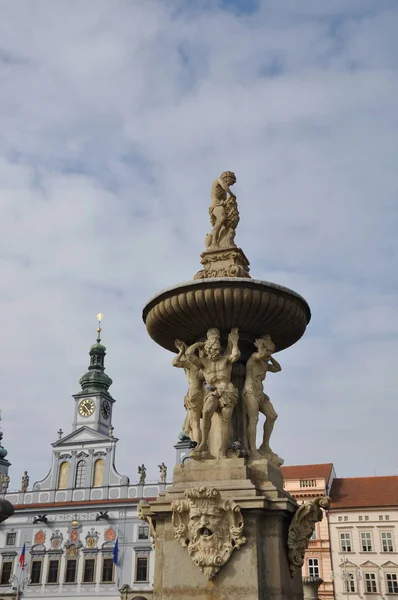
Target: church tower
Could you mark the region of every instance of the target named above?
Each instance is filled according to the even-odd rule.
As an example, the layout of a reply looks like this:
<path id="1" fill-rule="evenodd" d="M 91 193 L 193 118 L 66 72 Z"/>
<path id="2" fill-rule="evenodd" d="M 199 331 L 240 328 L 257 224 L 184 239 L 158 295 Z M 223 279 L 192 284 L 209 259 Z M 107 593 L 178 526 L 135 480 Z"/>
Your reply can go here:
<path id="1" fill-rule="evenodd" d="M 98 322 L 97 336 L 96 343 L 92 345 L 89 352 L 90 362 L 87 373 L 82 376 L 79 382 L 81 386 L 82 390 L 73 396 L 75 399 L 75 407 L 73 427 L 73 432 L 82 427 L 88 427 L 107 436 L 112 429 L 112 411 L 114 400 L 108 390 L 112 383 L 112 379 L 104 372 L 105 368 L 104 361 L 106 353 L 106 348 L 101 343 L 101 321 L 103 316 L 100 312 L 97 316 Z"/>
<path id="2" fill-rule="evenodd" d="M 33 491 L 51 490 L 51 497 L 58 501 L 94 499 L 104 499 L 108 497 L 117 497 L 129 483 L 128 477 L 119 475 L 115 467 L 115 450 L 118 439 L 113 436 L 112 414 L 115 401 L 109 392 L 112 380 L 105 372 L 105 362 L 106 348 L 101 342 L 101 321 L 103 316 L 101 312 L 97 317 L 98 321 L 97 338 L 89 350 L 90 362 L 87 371 L 79 380 L 81 391 L 73 395 L 75 403 L 72 431 L 65 436 L 62 430 L 58 430 L 58 440 L 52 444 L 53 448 L 52 466 L 47 476 L 34 484 Z M 113 487 L 119 487 L 119 491 L 110 492 Z"/>

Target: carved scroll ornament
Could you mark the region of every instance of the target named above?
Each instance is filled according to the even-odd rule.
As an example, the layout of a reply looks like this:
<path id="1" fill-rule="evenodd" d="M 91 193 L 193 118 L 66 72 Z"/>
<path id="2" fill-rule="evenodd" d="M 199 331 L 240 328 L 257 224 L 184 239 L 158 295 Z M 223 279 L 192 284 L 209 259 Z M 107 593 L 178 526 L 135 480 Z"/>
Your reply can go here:
<path id="1" fill-rule="evenodd" d="M 172 504 L 172 522 L 176 538 L 180 541 L 183 547 L 187 547 L 189 555 L 193 561 L 202 571 L 207 579 L 212 579 L 220 569 L 230 558 L 234 550 L 238 550 L 242 544 L 246 543 L 246 538 L 242 535 L 244 523 L 240 508 L 233 500 L 222 500 L 220 493 L 216 488 L 199 487 L 184 491 L 185 499 L 175 500 Z"/>
<path id="2" fill-rule="evenodd" d="M 297 510 L 290 525 L 288 533 L 288 558 L 290 566 L 290 571 L 292 578 L 295 574 L 297 569 L 302 567 L 304 563 L 304 555 L 310 539 L 315 529 L 315 524 L 323 519 L 323 514 L 322 509 L 329 509 L 330 501 L 328 497 L 318 497 L 311 501 L 304 502 Z"/>

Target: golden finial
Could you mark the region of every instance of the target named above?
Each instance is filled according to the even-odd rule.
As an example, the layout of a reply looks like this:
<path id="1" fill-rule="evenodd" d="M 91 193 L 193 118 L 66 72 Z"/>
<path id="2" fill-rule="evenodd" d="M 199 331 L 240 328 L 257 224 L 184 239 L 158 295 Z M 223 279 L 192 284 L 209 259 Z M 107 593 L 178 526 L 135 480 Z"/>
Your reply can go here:
<path id="1" fill-rule="evenodd" d="M 97 335 L 98 333 L 97 339 L 98 344 L 101 340 L 101 330 L 102 332 L 101 326 L 101 322 L 103 318 L 103 313 L 99 312 L 96 316 L 98 322 Z"/>

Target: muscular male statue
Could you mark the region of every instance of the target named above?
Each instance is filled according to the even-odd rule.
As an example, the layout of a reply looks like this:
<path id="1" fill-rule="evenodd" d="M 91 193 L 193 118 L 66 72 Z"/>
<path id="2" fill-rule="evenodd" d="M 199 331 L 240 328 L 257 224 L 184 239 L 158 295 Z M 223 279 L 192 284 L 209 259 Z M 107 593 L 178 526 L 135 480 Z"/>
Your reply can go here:
<path id="1" fill-rule="evenodd" d="M 239 214 L 235 195 L 229 188 L 236 183 L 236 177 L 233 172 L 227 171 L 221 174 L 219 178 L 214 181 L 211 192 L 211 204 L 209 210 L 211 224 L 213 228 L 211 232 L 206 236 L 205 245 L 207 249 L 235 246 L 234 240 L 236 228 L 239 222 Z"/>
<path id="2" fill-rule="evenodd" d="M 187 357 L 188 346 L 180 340 L 175 341 L 178 352 L 172 363 L 175 367 L 183 368 L 188 381 L 189 386 L 188 391 L 184 399 L 184 406 L 187 412 L 183 427 L 183 431 L 194 441 L 199 445 L 201 441 L 202 437 L 200 425 L 200 420 L 202 415 L 204 394 L 203 385 L 204 381 L 200 365 L 195 361 L 189 360 Z"/>
<path id="3" fill-rule="evenodd" d="M 187 358 L 201 368 L 205 381 L 205 394 L 203 410 L 202 433 L 201 443 L 191 453 L 194 458 L 196 454 L 204 458 L 212 458 L 208 445 L 208 441 L 212 418 L 215 412 L 219 412 L 221 419 L 221 438 L 219 442 L 219 449 L 217 458 L 225 458 L 228 449 L 231 417 L 238 400 L 238 392 L 231 380 L 232 366 L 240 357 L 238 346 L 239 333 L 237 329 L 232 329 L 228 337 L 228 343 L 225 352 L 221 353 L 220 333 L 218 329 L 212 328 L 207 331 L 207 341 L 194 344 L 187 350 Z"/>
<path id="4" fill-rule="evenodd" d="M 254 341 L 258 352 L 253 352 L 248 361 L 246 367 L 246 377 L 243 392 L 244 401 L 248 418 L 248 443 L 250 454 L 253 458 L 260 458 L 265 457 L 278 466 L 283 465 L 283 460 L 276 454 L 271 449 L 269 444 L 271 435 L 277 415 L 271 402 L 269 396 L 264 393 L 263 388 L 263 382 L 268 372 L 276 373 L 281 371 L 281 365 L 270 355 L 275 351 L 275 347 L 270 336 L 266 335 Z M 264 425 L 263 432 L 263 440 L 258 452 L 256 448 L 256 429 L 260 411 L 266 418 Z"/>

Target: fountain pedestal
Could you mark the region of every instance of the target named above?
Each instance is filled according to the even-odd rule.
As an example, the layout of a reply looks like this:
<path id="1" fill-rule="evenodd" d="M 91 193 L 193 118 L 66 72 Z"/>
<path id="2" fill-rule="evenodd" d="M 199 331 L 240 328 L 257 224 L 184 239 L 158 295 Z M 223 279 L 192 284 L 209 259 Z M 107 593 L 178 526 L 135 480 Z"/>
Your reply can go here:
<path id="1" fill-rule="evenodd" d="M 296 502 L 282 490 L 280 470 L 275 468 L 264 459 L 250 464 L 243 457 L 219 460 L 199 461 L 190 460 L 182 465 L 177 465 L 174 470 L 173 485 L 160 495 L 157 500 L 146 505 L 143 511 L 156 525 L 156 556 L 154 590 L 154 600 L 260 600 L 303 600 L 301 572 L 292 578 L 289 571 L 286 542 L 289 524 L 297 508 Z M 232 555 L 213 578 L 207 579 L 203 572 L 193 561 L 187 550 L 176 537 L 176 532 L 173 523 L 173 507 L 178 500 L 183 500 L 185 489 L 197 489 L 204 486 L 208 488 L 216 487 L 221 493 L 223 500 L 233 500 L 240 508 L 244 523 L 244 536 L 246 540 Z"/>

